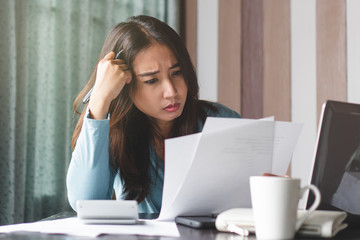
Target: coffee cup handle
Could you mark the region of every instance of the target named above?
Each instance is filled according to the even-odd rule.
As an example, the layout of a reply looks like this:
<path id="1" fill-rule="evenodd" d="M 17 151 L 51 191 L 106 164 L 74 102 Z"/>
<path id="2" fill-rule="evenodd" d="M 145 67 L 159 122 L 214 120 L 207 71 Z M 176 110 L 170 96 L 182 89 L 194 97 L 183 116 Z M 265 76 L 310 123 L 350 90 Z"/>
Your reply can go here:
<path id="1" fill-rule="evenodd" d="M 314 194 L 315 195 L 315 199 L 313 203 L 305 215 L 298 219 L 296 223 L 295 230 L 298 231 L 304 222 L 318 207 L 320 203 L 321 199 L 321 194 L 318 188 L 314 185 L 308 185 L 301 188 L 300 196 L 304 196 L 303 195 L 307 189 L 311 190 Z"/>

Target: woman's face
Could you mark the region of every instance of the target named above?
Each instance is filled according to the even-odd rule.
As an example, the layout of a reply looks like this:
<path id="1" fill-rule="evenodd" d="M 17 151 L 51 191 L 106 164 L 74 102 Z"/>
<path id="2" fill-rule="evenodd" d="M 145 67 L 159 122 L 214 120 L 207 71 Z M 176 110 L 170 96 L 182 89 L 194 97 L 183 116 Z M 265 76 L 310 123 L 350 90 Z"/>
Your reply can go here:
<path id="1" fill-rule="evenodd" d="M 186 101 L 187 93 L 188 89 L 183 77 L 181 68 L 177 59 L 171 50 L 166 45 L 155 43 L 139 53 L 135 58 L 133 62 L 133 70 L 136 76 L 136 88 L 136 92 L 133 101 L 137 108 L 144 113 L 156 120 L 159 126 L 165 123 L 169 123 L 181 115 Z"/>

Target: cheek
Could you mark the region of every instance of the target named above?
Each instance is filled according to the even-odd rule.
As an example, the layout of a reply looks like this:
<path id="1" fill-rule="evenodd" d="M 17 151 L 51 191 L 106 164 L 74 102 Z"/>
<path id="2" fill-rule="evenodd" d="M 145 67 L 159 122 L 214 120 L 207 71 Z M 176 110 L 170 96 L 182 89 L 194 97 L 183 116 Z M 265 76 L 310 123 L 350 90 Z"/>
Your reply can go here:
<path id="1" fill-rule="evenodd" d="M 180 95 L 185 95 L 186 97 L 188 90 L 188 88 L 186 82 L 183 80 L 178 88 L 178 91 L 182 94 Z"/>
<path id="2" fill-rule="evenodd" d="M 143 112 L 146 112 L 147 109 L 152 108 L 150 107 L 154 105 L 154 99 L 155 97 L 153 93 L 145 91 L 138 90 L 135 95 L 133 101 L 136 107 Z"/>

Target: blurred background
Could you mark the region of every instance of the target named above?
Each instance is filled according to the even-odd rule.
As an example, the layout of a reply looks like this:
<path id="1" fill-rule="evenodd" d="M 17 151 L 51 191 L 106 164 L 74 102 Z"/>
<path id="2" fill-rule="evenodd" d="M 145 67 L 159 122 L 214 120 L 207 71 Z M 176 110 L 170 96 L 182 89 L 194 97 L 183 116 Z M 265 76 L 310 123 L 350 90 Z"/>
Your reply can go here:
<path id="1" fill-rule="evenodd" d="M 318 122 L 323 102 L 328 99 L 360 103 L 360 44 L 360 1 L 356 0 L 1 0 L 0 15 L 0 202 L 0 225 L 21 222 L 34 221 L 68 209 L 65 182 L 66 172 L 71 156 L 70 140 L 77 119 L 72 110 L 72 104 L 78 92 L 84 87 L 96 63 L 104 40 L 109 30 L 117 23 L 125 20 L 130 16 L 142 14 L 154 16 L 166 22 L 176 30 L 185 42 L 197 71 L 200 87 L 200 98 L 223 103 L 234 109 L 247 118 L 274 116 L 276 120 L 299 122 L 305 124 L 291 164 L 291 176 L 300 177 L 305 184 L 310 179 Z"/>

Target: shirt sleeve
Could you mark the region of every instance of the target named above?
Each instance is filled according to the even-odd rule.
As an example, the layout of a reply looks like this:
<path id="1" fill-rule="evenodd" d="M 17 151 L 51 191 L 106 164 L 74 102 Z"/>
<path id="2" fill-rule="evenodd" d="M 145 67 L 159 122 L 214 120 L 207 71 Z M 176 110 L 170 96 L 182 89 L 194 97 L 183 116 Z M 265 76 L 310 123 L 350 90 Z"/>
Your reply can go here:
<path id="1" fill-rule="evenodd" d="M 109 139 L 110 121 L 109 117 L 104 120 L 96 120 L 89 118 L 89 113 L 85 114 L 81 131 L 76 144 L 67 173 L 67 183 L 68 199 L 72 208 L 76 211 L 76 204 L 77 200 L 106 199 L 111 199 L 112 195 L 115 172 L 109 164 Z"/>

